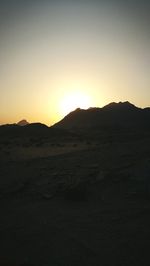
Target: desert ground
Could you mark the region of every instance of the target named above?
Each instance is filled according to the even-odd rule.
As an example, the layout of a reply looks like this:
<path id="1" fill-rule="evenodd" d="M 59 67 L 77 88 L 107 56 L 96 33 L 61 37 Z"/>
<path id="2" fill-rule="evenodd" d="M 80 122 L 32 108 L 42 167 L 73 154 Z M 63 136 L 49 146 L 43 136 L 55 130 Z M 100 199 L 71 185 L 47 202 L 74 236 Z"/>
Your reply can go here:
<path id="1" fill-rule="evenodd" d="M 1 211 L 0 220 L 0 265 L 22 265 L 81 266 L 100 266 L 112 265 L 117 266 L 132 265 L 150 265 L 149 249 L 150 245 L 150 132 L 127 132 L 125 134 L 104 132 L 94 137 L 73 137 L 69 139 L 49 138 L 23 138 L 19 137 L 11 138 L 4 135 L 0 141 L 0 207 Z"/>

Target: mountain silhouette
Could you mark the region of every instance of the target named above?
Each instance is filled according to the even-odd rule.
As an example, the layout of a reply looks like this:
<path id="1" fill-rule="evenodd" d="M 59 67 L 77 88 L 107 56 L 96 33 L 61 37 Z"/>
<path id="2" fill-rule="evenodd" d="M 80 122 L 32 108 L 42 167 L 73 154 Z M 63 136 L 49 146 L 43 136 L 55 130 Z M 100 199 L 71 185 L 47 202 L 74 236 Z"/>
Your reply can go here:
<path id="1" fill-rule="evenodd" d="M 50 127 L 46 126 L 45 124 L 39 123 L 29 123 L 25 120 L 22 120 L 16 124 L 9 124 L 0 126 L 0 136 L 24 136 L 57 137 L 61 138 L 69 136 L 73 136 L 81 132 L 93 132 L 101 130 L 116 130 L 136 129 L 145 130 L 150 129 L 150 107 L 144 108 L 139 108 L 127 101 L 117 103 L 113 102 L 101 108 L 93 107 L 86 110 L 78 108 L 70 113 L 57 123 Z"/>
<path id="2" fill-rule="evenodd" d="M 121 110 L 119 109 L 124 110 L 122 109 L 127 110 L 131 110 L 140 109 L 131 103 L 127 101 L 125 102 L 120 102 L 118 103 L 114 102 L 110 103 L 102 108 L 102 109 L 106 110 L 107 109 L 116 110 L 114 109 L 118 110 L 116 109 Z"/>
<path id="3" fill-rule="evenodd" d="M 97 128 L 95 129 L 102 128 L 129 128 L 127 127 L 134 128 L 150 128 L 149 122 L 150 120 L 150 108 L 144 108 L 144 109 L 137 107 L 129 102 L 127 100 L 126 102 L 122 102 L 116 103 L 114 102 L 107 105 L 102 108 L 90 108 L 86 110 L 81 109 L 79 108 L 74 111 L 70 113 L 60 121 L 54 125 L 54 127 L 66 129 L 92 129 Z"/>
<path id="4" fill-rule="evenodd" d="M 61 139 L 64 138 L 71 136 L 74 136 L 74 134 L 65 129 L 58 128 L 52 127 L 48 127 L 47 125 L 37 122 L 39 123 L 29 123 L 23 126 L 21 126 L 17 124 L 11 124 L 1 125 L 0 128 L 0 136 L 7 137 L 38 137 L 42 138 L 47 137 L 49 138 L 50 137 L 54 138 L 57 137 Z"/>
<path id="5" fill-rule="evenodd" d="M 21 126 L 25 126 L 29 124 L 30 123 L 26 120 L 24 119 L 22 120 L 17 123 L 17 125 Z"/>

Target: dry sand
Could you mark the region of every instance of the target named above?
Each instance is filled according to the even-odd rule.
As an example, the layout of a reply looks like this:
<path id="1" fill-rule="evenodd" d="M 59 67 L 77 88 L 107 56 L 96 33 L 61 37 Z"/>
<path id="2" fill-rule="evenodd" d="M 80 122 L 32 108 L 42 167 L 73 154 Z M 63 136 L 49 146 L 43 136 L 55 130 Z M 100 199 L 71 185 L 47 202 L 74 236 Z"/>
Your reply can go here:
<path id="1" fill-rule="evenodd" d="M 1 210 L 0 223 L 0 265 L 26 265 L 79 266 L 87 265 L 91 266 L 108 265 L 121 266 L 128 265 L 149 265 L 150 227 L 150 201 L 149 197 L 150 151 L 150 138 L 148 136 L 124 141 L 99 141 L 66 143 L 61 146 L 53 146 L 49 144 L 38 147 L 30 147 L 16 146 L 12 143 L 8 146 L 1 143 L 0 182 L 0 206 Z"/>

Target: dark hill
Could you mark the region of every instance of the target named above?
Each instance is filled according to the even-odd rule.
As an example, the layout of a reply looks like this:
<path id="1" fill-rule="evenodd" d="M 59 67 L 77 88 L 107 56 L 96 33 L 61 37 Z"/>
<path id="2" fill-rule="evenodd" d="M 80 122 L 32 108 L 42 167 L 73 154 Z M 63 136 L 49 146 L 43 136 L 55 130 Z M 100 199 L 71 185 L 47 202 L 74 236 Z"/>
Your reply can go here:
<path id="1" fill-rule="evenodd" d="M 4 125 L 0 126 L 0 136 L 3 137 L 11 137 L 9 138 L 16 137 L 55 137 L 62 138 L 70 136 L 70 132 L 66 131 L 65 129 L 49 127 L 44 124 L 40 123 L 33 123 L 22 126 L 21 126 L 17 124 L 12 124 Z"/>
<path id="2" fill-rule="evenodd" d="M 17 123 L 17 125 L 22 126 L 28 125 L 30 123 L 26 120 L 24 119 L 20 121 Z"/>
<path id="3" fill-rule="evenodd" d="M 139 108 L 127 101 L 126 102 L 122 102 L 116 103 L 114 102 L 110 103 L 102 108 L 104 110 L 132 110 L 139 109 Z"/>
<path id="4" fill-rule="evenodd" d="M 58 128 L 69 129 L 77 129 L 88 130 L 92 129 L 113 128 L 150 128 L 150 108 L 144 108 L 146 109 L 139 108 L 128 102 L 120 102 L 118 103 L 111 103 L 107 105 L 102 108 L 90 108 L 86 110 L 83 110 L 79 108 L 74 111 L 70 113 L 59 122 L 54 125 L 54 127 Z"/>

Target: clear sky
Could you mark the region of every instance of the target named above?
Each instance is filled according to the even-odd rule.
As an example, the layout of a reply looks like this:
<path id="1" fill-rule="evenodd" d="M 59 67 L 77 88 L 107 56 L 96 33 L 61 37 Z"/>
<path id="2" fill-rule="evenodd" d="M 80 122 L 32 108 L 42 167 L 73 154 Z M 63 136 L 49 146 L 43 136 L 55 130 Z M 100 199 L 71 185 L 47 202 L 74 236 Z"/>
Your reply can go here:
<path id="1" fill-rule="evenodd" d="M 125 101 L 127 100 L 140 107 L 150 106 L 150 1 L 126 0 L 98 0 L 59 0 L 50 1 L 46 0 L 0 0 L 0 124 L 16 122 L 24 118 L 31 122 L 39 121 L 50 125 L 58 121 L 68 112 L 76 107 L 87 108 L 91 106 L 100 107 L 113 101 Z"/>

